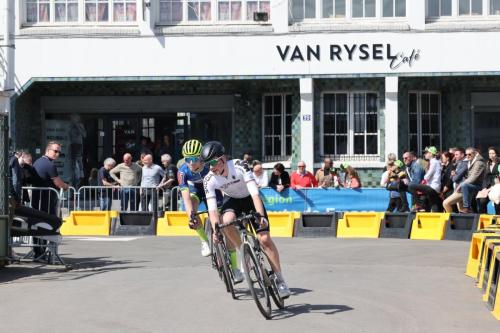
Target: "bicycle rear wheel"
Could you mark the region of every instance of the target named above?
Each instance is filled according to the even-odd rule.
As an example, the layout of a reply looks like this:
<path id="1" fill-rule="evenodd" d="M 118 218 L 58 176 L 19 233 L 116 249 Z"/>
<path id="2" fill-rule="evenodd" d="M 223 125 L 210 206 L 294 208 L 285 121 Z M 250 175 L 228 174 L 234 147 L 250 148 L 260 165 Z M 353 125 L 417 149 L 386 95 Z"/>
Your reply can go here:
<path id="1" fill-rule="evenodd" d="M 260 312 L 266 319 L 270 319 L 271 315 L 271 306 L 269 292 L 264 280 L 262 268 L 255 254 L 251 248 L 250 245 L 245 243 L 243 246 L 243 256 L 244 276 L 254 300 Z"/>

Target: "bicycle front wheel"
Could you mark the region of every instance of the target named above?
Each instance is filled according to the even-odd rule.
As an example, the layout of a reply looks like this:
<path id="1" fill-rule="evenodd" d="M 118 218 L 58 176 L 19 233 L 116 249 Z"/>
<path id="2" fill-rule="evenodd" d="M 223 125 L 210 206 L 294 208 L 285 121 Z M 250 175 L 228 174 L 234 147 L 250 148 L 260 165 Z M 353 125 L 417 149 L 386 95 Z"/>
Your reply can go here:
<path id="1" fill-rule="evenodd" d="M 264 279 L 262 268 L 254 252 L 251 248 L 250 245 L 245 243 L 243 246 L 243 259 L 244 275 L 252 296 L 260 312 L 266 319 L 270 319 L 271 315 L 271 309 L 270 296 L 266 285 Z"/>
<path id="2" fill-rule="evenodd" d="M 272 269 L 270 264 L 269 259 L 265 253 L 263 253 L 264 257 L 264 265 L 263 263 L 265 273 L 267 276 L 267 280 L 268 290 L 276 306 L 280 309 L 284 309 L 285 305 L 285 303 L 284 299 L 279 296 L 278 287 L 276 278 L 275 274 Z"/>

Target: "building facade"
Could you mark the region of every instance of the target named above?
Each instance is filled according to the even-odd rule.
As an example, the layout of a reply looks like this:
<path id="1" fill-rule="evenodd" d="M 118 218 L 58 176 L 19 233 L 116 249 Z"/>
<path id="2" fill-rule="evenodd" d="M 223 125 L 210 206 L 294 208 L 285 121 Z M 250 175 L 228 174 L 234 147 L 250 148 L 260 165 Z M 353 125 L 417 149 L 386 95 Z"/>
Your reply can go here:
<path id="1" fill-rule="evenodd" d="M 500 45 L 500 0 L 290 0 L 276 1 L 242 0 L 11 0 L 13 57 L 8 66 L 14 72 L 11 105 L 11 137 L 16 147 L 29 149 L 40 154 L 47 140 L 56 139 L 63 141 L 68 156 L 74 115 L 85 127 L 83 159 L 86 172 L 111 155 L 119 160 L 125 151 L 137 150 L 141 137 L 147 137 L 159 147 L 166 136 L 172 144 L 171 153 L 177 158 L 183 140 L 193 137 L 203 140 L 220 139 L 232 155 L 239 158 L 247 151 L 270 167 L 279 161 L 294 170 L 298 160 L 304 160 L 310 169 L 319 167 L 324 157 L 332 157 L 337 163 L 346 162 L 359 169 L 364 186 L 377 186 L 386 155 L 392 152 L 400 156 L 407 148 L 421 153 L 425 146 L 434 145 L 443 150 L 453 146 L 500 147 Z M 68 180 L 73 170 L 67 157 L 64 175 Z M 2 49 L 4 64 L 6 48 Z"/>

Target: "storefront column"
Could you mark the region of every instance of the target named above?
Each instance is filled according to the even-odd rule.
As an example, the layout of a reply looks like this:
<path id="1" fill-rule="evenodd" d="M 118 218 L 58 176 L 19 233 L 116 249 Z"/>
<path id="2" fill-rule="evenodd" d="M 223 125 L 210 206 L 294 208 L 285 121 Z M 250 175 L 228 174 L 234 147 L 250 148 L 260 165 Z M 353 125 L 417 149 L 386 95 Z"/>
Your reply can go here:
<path id="1" fill-rule="evenodd" d="M 392 76 L 390 77 L 385 77 L 385 154 L 384 158 L 390 153 L 394 153 L 398 155 L 398 76 Z"/>
<path id="2" fill-rule="evenodd" d="M 300 78 L 300 96 L 301 100 L 300 109 L 300 122 L 301 126 L 300 145 L 300 160 L 303 160 L 306 164 L 308 170 L 312 172 L 314 165 L 314 153 L 315 149 L 314 144 L 314 120 L 313 93 L 314 91 L 312 78 Z"/>
<path id="3" fill-rule="evenodd" d="M 288 0 L 283 0 L 281 1 L 271 1 L 271 12 L 272 18 L 270 18 L 273 26 L 274 33 L 284 33 L 288 32 L 289 27 L 288 16 L 289 10 L 288 6 L 289 2 Z"/>

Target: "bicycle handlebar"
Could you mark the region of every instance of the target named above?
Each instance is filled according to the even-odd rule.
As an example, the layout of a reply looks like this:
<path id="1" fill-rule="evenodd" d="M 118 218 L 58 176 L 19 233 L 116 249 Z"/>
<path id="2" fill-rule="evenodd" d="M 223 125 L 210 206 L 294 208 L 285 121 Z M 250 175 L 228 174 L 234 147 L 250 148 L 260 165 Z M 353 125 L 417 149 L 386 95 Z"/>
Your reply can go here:
<path id="1" fill-rule="evenodd" d="M 235 224 L 239 224 L 240 225 L 245 223 L 243 222 L 253 219 L 257 220 L 261 218 L 261 214 L 257 212 L 251 212 L 248 214 L 246 214 L 239 217 L 229 222 L 218 224 L 216 224 L 216 227 L 221 229 Z"/>

